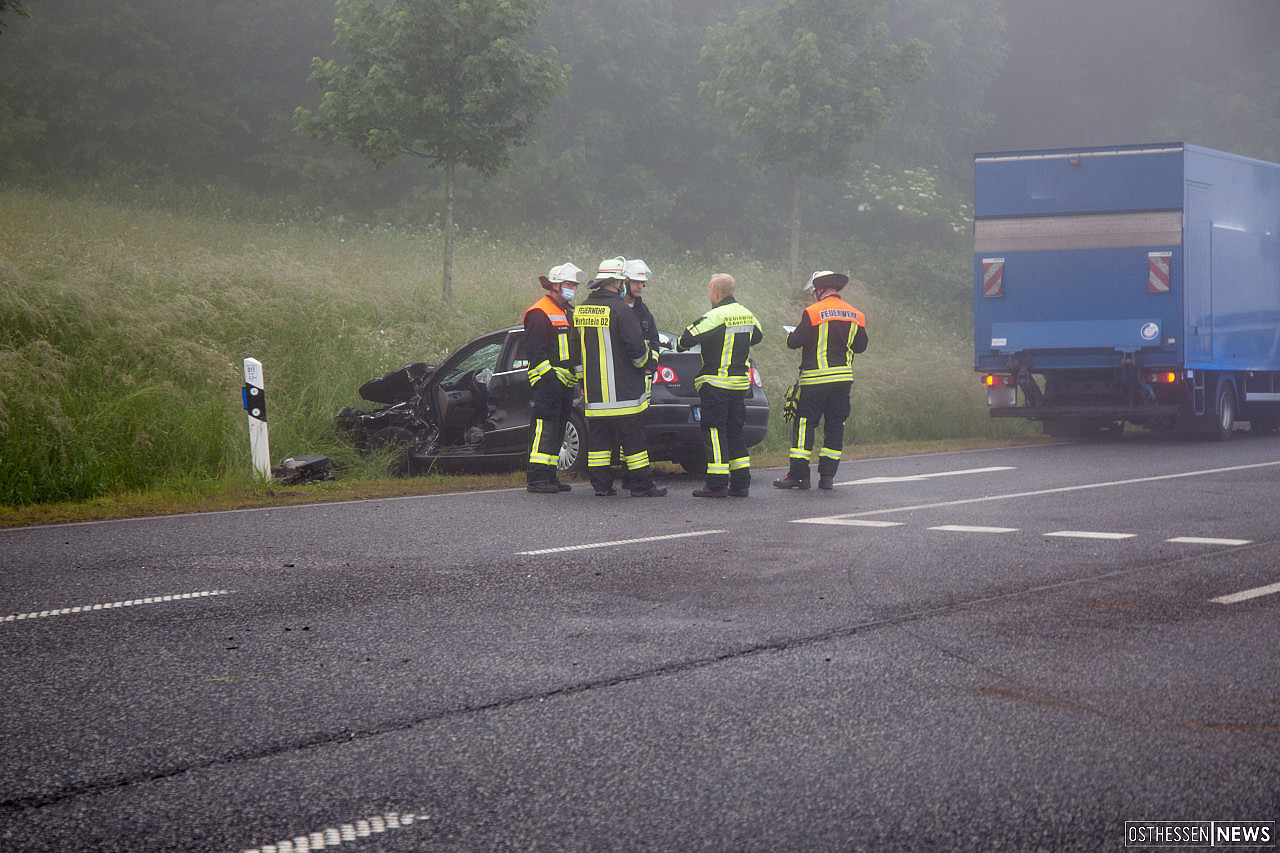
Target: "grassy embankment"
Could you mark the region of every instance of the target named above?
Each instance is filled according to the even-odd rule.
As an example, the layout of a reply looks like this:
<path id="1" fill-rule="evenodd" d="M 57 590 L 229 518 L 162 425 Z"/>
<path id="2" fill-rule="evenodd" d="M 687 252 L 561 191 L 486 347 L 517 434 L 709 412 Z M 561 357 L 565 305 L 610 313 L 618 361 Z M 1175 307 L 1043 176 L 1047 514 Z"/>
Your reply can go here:
<path id="1" fill-rule="evenodd" d="M 761 318 L 767 338 L 753 355 L 775 402 L 794 378 L 796 354 L 786 349 L 781 325 L 794 323 L 803 302 L 785 287 L 783 270 L 732 258 L 716 264 L 646 255 L 641 247 L 551 246 L 469 235 L 457 245 L 453 302 L 446 310 L 440 296 L 441 237 L 433 232 L 247 224 L 214 217 L 180 216 L 11 190 L 0 192 L 0 524 L 408 493 L 455 487 L 459 479 L 430 475 L 406 481 L 383 476 L 380 460 L 363 459 L 333 433 L 332 416 L 341 405 L 362 405 L 354 389 L 371 377 L 412 359 L 434 363 L 472 335 L 515 322 L 538 294 L 536 275 L 567 259 L 592 272 L 600 258 L 617 253 L 644 255 L 656 276 L 645 294 L 661 326 L 675 332 L 707 309 L 706 282 L 713 271 L 731 271 L 739 282 L 739 298 Z M 949 274 L 962 289 L 947 306 L 923 301 L 890 282 L 869 280 L 851 285 L 847 296 L 868 315 L 872 346 L 858 361 L 847 457 L 1006 441 L 1031 434 L 1022 425 L 991 422 L 971 368 L 965 256 Z M 301 453 L 324 453 L 333 459 L 338 482 L 293 488 L 255 483 L 249 469 L 247 427 L 239 396 L 245 356 L 263 362 L 268 397 L 272 462 Z M 753 454 L 756 464 L 784 464 L 787 433 L 777 405 L 768 438 Z M 467 479 L 467 484 L 514 485 L 522 475 Z"/>

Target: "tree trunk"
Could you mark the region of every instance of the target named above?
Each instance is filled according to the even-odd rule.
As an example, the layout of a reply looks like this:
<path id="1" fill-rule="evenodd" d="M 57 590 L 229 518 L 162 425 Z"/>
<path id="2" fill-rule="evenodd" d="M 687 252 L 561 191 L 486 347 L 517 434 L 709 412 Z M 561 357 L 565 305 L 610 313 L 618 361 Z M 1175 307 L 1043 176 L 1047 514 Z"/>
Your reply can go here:
<path id="1" fill-rule="evenodd" d="M 444 303 L 448 304 L 451 300 L 452 288 L 453 243 L 454 228 L 453 213 L 455 193 L 454 184 L 455 161 L 450 158 L 445 161 L 446 188 L 443 283 L 442 294 Z"/>
<path id="2" fill-rule="evenodd" d="M 790 286 L 794 293 L 799 287 L 799 238 L 801 226 L 800 209 L 800 196 L 801 172 L 793 166 L 788 169 L 791 180 L 792 188 L 790 234 L 790 262 L 789 266 Z"/>

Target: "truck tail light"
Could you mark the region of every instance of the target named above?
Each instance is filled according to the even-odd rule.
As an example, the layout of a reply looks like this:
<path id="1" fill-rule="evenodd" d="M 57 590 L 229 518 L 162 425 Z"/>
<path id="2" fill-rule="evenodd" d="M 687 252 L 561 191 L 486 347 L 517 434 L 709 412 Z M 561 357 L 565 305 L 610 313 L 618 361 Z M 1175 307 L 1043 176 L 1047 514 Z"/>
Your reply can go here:
<path id="1" fill-rule="evenodd" d="M 659 366 L 654 375 L 653 380 L 655 384 L 678 384 L 680 380 L 678 375 L 674 369 L 669 366 Z"/>
<path id="2" fill-rule="evenodd" d="M 758 388 L 763 388 L 762 378 L 760 373 L 756 368 L 752 367 L 749 370 L 749 374 L 752 385 Z"/>
<path id="3" fill-rule="evenodd" d="M 1013 386 L 1016 384 L 1013 376 L 1009 374 L 987 374 L 983 380 L 984 384 L 988 387 Z"/>
<path id="4" fill-rule="evenodd" d="M 1180 373 L 1176 371 L 1149 371 L 1145 374 L 1148 384 L 1174 384 L 1180 381 L 1182 377 Z"/>

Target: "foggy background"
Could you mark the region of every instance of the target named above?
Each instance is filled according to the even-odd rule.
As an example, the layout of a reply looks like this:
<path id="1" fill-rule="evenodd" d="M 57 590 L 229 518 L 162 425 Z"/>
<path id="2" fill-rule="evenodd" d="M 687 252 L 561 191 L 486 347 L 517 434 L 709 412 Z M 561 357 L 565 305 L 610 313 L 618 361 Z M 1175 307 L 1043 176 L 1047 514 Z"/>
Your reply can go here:
<path id="1" fill-rule="evenodd" d="M 292 130 L 295 107 L 315 108 L 321 94 L 307 79 L 311 57 L 334 58 L 331 2 L 310 0 L 27 0 L 32 19 L 7 15 L 0 39 L 0 182 L 276 221 L 369 221 L 416 227 L 434 225 L 442 207 L 440 174 L 413 160 L 377 170 L 350 151 L 316 142 Z M 932 45 L 931 72 L 923 83 L 905 90 L 894 120 L 866 144 L 847 180 L 807 186 L 804 231 L 821 245 L 962 245 L 973 152 L 1122 143 L 1184 141 L 1280 161 L 1280 3 L 1275 0 L 889 0 L 882 9 L 894 43 L 915 36 Z M 778 257 L 786 238 L 787 206 L 784 176 L 751 171 L 738 163 L 752 141 L 733 137 L 696 94 L 706 71 L 697 61 L 708 27 L 761 4 L 707 0 L 560 0 L 540 23 L 541 37 L 573 71 L 568 91 L 540 118 L 537 143 L 517 152 L 514 167 L 488 180 L 463 172 L 458 213 L 461 227 L 555 239 L 624 240 L 669 251 Z"/>

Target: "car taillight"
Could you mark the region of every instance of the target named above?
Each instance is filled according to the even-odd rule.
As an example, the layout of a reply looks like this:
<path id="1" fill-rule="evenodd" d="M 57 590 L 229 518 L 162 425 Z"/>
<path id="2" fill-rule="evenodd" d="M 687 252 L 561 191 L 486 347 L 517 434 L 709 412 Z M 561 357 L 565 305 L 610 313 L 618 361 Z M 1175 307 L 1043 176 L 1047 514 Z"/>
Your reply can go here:
<path id="1" fill-rule="evenodd" d="M 988 387 L 1009 386 L 1013 386 L 1016 384 L 1013 376 L 1008 374 L 987 374 L 983 379 L 984 384 Z"/>
<path id="2" fill-rule="evenodd" d="M 1175 384 L 1183 378 L 1175 371 L 1148 371 L 1146 375 L 1147 382 L 1151 384 Z"/>
<path id="3" fill-rule="evenodd" d="M 760 373 L 756 368 L 752 367 L 749 371 L 750 378 L 753 385 L 758 388 L 763 388 L 762 378 Z"/>
<path id="4" fill-rule="evenodd" d="M 653 378 L 654 383 L 659 384 L 678 384 L 680 380 L 674 369 L 668 366 L 660 366 L 656 371 Z"/>

